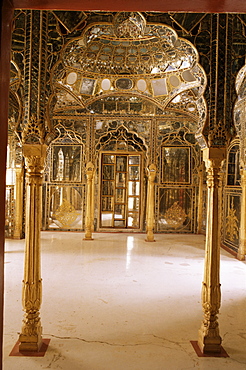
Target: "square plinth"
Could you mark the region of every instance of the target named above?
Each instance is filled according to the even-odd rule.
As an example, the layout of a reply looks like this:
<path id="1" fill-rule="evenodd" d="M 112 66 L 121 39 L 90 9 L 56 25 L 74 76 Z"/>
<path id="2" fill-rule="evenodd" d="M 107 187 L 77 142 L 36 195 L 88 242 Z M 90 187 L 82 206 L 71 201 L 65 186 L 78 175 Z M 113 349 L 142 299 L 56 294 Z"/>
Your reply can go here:
<path id="1" fill-rule="evenodd" d="M 10 356 L 35 357 L 44 357 L 45 354 L 48 348 L 48 347 L 50 340 L 51 339 L 42 339 L 42 343 L 39 351 L 38 352 L 30 351 L 21 351 L 19 350 L 19 346 L 20 342 L 18 340 L 17 342 L 9 355 Z"/>
<path id="2" fill-rule="evenodd" d="M 198 357 L 230 357 L 221 345 L 221 351 L 217 353 L 215 352 L 207 353 L 203 353 L 200 348 L 197 341 L 190 341 L 190 342 L 194 349 Z"/>

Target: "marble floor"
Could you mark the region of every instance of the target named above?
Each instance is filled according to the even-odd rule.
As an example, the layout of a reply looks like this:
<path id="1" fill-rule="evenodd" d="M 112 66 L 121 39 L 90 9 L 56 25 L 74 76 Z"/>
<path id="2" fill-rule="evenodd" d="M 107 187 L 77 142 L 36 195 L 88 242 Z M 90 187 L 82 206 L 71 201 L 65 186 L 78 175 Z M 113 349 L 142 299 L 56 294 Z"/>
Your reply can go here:
<path id="1" fill-rule="evenodd" d="M 43 296 L 41 315 L 44 337 L 52 340 L 44 357 L 14 357 L 9 355 L 18 338 L 23 314 L 21 306 L 21 283 L 23 276 L 23 259 L 24 241 L 7 240 L 5 263 L 6 273 L 4 353 L 4 370 L 28 370 L 51 369 L 74 370 L 184 370 L 189 369 L 246 370 L 246 264 L 237 260 L 226 251 L 221 250 L 221 269 L 222 305 L 219 316 L 220 330 L 224 348 L 230 357 L 224 358 L 210 358 L 198 357 L 190 343 L 191 340 L 197 340 L 199 327 L 203 318 L 200 294 L 203 275 L 204 247 L 204 235 L 183 235 L 157 234 L 155 243 L 146 243 L 144 234 L 108 233 L 94 233 L 94 241 L 84 241 L 82 233 L 48 232 L 41 232 L 42 260 Z"/>

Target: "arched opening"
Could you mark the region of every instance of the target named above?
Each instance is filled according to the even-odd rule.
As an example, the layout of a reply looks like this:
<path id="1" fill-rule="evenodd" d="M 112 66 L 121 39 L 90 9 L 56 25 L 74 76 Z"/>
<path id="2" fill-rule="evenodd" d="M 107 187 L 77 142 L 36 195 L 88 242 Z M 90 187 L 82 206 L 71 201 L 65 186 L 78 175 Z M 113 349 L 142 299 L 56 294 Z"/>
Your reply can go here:
<path id="1" fill-rule="evenodd" d="M 48 123 L 55 133 L 60 125 L 73 132 L 84 148 L 84 155 L 79 158 L 82 172 L 88 161 L 94 163 L 96 177 L 94 195 L 94 226 L 96 230 L 107 227 L 111 229 L 127 228 L 145 231 L 146 197 L 146 168 L 151 164 L 157 165 L 157 174 L 155 182 L 155 232 L 196 232 L 199 222 L 197 209 L 199 202 L 199 186 L 198 169 L 201 164 L 200 150 L 194 135 L 201 133 L 206 117 L 206 107 L 203 95 L 206 84 L 206 76 L 198 61 L 198 54 L 194 46 L 186 40 L 179 38 L 174 30 L 164 24 L 147 24 L 142 14 L 125 12 L 114 15 L 112 23 L 99 23 L 86 26 L 81 35 L 69 40 L 61 50 L 58 60 L 51 72 L 51 93 L 47 109 Z M 139 150 L 139 175 L 141 199 L 135 193 L 136 201 L 128 198 L 128 181 L 132 168 L 129 162 L 132 150 Z M 118 189 L 116 185 L 120 173 L 117 169 L 116 163 L 120 154 L 127 163 L 125 188 Z M 167 156 L 169 152 L 175 156 L 179 152 L 181 160 L 169 162 L 173 171 L 176 167 L 176 175 L 168 173 L 168 163 Z M 171 212 L 178 226 L 171 227 L 163 216 Z M 112 173 L 112 178 L 107 179 L 104 171 L 116 166 Z M 107 153 L 114 157 L 114 164 L 106 164 Z M 117 221 L 118 215 L 113 216 L 116 207 L 125 221 Z M 76 186 L 84 184 L 85 178 L 83 174 Z M 120 203 L 116 203 L 117 193 L 122 195 Z M 176 178 L 182 171 L 185 177 L 183 180 Z M 65 177 L 59 183 L 63 186 L 67 186 Z M 129 207 L 133 207 L 130 218 L 127 213 Z M 103 219 L 103 212 L 109 217 L 110 221 Z M 186 215 L 181 225 L 180 214 Z M 78 229 L 83 229 L 85 222 L 83 221 Z M 137 145 L 142 145 L 143 149 L 136 149 Z M 125 135 L 119 128 L 125 128 Z M 52 202 L 52 197 L 45 201 Z M 71 213 L 75 209 L 72 204 Z M 130 220 L 133 214 L 135 219 Z M 46 219 L 45 224 L 50 224 Z"/>

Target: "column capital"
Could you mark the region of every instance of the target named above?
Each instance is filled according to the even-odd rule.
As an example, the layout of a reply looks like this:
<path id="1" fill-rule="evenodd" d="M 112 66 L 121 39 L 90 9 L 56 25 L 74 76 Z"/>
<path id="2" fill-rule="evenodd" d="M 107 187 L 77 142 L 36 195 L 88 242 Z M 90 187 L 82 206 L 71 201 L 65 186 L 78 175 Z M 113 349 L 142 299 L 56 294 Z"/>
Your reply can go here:
<path id="1" fill-rule="evenodd" d="M 157 169 L 156 165 L 152 163 L 152 164 L 149 165 L 146 170 L 148 178 L 152 183 L 155 180 Z"/>
<path id="2" fill-rule="evenodd" d="M 22 145 L 23 153 L 24 157 L 41 157 L 45 158 L 46 156 L 47 145 L 45 144 L 24 144 Z"/>
<path id="3" fill-rule="evenodd" d="M 94 174 L 95 168 L 94 164 L 92 162 L 88 162 L 86 165 L 86 175 L 88 179 L 91 179 L 92 178 Z"/>
<path id="4" fill-rule="evenodd" d="M 206 165 L 206 167 L 210 167 L 219 168 L 221 167 L 221 163 L 226 157 L 226 148 L 222 147 L 224 148 L 209 147 L 211 148 L 206 148 L 202 150 L 203 154 L 203 159 Z"/>

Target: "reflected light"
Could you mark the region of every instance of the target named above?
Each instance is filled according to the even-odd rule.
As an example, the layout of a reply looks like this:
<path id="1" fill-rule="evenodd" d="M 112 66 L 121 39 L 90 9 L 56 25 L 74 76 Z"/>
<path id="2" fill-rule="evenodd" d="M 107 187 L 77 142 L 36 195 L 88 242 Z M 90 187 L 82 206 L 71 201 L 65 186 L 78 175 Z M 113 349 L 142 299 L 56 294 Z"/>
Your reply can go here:
<path id="1" fill-rule="evenodd" d="M 134 237 L 132 236 L 128 236 L 127 239 L 127 248 L 126 265 L 126 270 L 128 270 L 130 266 L 131 260 L 131 252 L 134 247 Z"/>
<path id="2" fill-rule="evenodd" d="M 15 174 L 13 169 L 11 168 L 7 168 L 6 171 L 6 185 L 14 185 L 15 183 Z"/>

